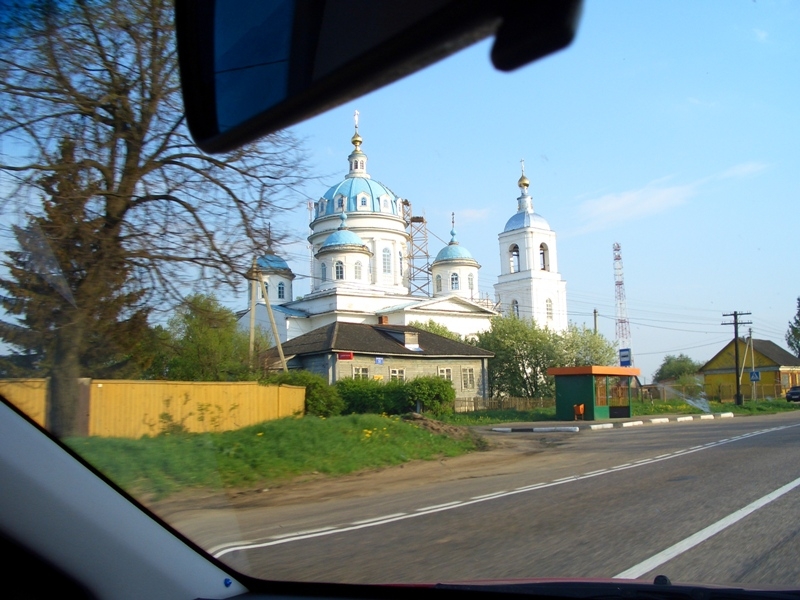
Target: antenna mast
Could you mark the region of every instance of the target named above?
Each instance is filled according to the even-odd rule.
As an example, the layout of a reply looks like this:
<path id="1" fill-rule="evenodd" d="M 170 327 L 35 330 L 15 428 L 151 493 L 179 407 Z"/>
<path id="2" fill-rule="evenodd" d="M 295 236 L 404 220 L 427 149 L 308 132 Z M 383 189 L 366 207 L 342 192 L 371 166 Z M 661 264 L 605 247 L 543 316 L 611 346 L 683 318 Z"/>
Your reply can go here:
<path id="1" fill-rule="evenodd" d="M 630 351 L 631 338 L 629 322 L 627 316 L 626 298 L 625 294 L 624 281 L 623 266 L 621 254 L 621 244 L 614 242 L 613 247 L 615 286 L 616 324 L 616 339 L 620 353 L 620 364 L 627 367 L 633 363 Z M 625 350 L 627 350 L 627 357 L 623 356 Z M 627 364 L 622 364 L 626 362 L 625 358 L 627 358 Z"/>

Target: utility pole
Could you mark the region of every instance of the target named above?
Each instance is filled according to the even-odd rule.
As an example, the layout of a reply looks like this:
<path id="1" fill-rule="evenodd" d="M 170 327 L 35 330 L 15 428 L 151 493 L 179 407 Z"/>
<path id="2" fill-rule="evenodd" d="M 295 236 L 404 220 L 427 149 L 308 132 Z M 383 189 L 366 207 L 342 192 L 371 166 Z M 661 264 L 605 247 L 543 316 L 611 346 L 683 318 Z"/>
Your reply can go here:
<path id="1" fill-rule="evenodd" d="M 735 404 L 739 406 L 743 405 L 743 398 L 741 392 L 741 384 L 739 376 L 739 338 L 738 331 L 739 325 L 743 325 L 752 324 L 752 321 L 740 321 L 739 317 L 752 314 L 749 312 L 743 312 L 735 311 L 732 313 L 724 313 L 723 317 L 733 317 L 733 322 L 723 322 L 722 325 L 734 325 L 734 347 L 735 369 L 736 387 Z"/>
<path id="2" fill-rule="evenodd" d="M 596 308 L 593 310 L 594 330 L 594 334 L 598 334 L 598 311 Z"/>

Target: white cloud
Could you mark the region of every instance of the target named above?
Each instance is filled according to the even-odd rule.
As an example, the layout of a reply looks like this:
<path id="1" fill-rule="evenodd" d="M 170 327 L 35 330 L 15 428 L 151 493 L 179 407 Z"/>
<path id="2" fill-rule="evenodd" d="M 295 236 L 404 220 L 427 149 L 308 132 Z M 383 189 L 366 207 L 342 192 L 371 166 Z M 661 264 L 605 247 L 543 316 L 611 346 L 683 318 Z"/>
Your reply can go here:
<path id="1" fill-rule="evenodd" d="M 665 178 L 648 183 L 644 188 L 607 194 L 584 202 L 578 207 L 578 218 L 581 223 L 578 233 L 600 230 L 625 222 L 645 218 L 671 209 L 683 204 L 696 193 L 697 184 L 665 186 Z"/>
<path id="2" fill-rule="evenodd" d="M 689 199 L 696 195 L 702 186 L 714 180 L 744 178 L 764 171 L 769 165 L 758 162 L 749 162 L 736 165 L 726 170 L 686 184 L 670 185 L 671 177 L 664 177 L 650 182 L 643 187 L 638 189 L 609 193 L 585 201 L 580 204 L 577 213 L 578 227 L 574 234 L 579 234 L 606 229 L 627 222 L 646 218 L 668 211 L 686 203 Z"/>
<path id="3" fill-rule="evenodd" d="M 718 175 L 718 178 L 723 179 L 737 178 L 746 177 L 760 172 L 766 169 L 768 165 L 764 163 L 753 162 L 736 165 Z"/>

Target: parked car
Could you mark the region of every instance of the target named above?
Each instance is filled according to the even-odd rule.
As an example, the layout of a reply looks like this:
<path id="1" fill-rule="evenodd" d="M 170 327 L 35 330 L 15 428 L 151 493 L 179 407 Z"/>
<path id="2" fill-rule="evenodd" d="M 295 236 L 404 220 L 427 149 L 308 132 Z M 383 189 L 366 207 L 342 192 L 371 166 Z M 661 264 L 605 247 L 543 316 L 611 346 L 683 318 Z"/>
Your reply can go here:
<path id="1" fill-rule="evenodd" d="M 800 386 L 793 386 L 787 391 L 786 396 L 786 400 L 791 402 L 796 401 L 800 401 Z"/>

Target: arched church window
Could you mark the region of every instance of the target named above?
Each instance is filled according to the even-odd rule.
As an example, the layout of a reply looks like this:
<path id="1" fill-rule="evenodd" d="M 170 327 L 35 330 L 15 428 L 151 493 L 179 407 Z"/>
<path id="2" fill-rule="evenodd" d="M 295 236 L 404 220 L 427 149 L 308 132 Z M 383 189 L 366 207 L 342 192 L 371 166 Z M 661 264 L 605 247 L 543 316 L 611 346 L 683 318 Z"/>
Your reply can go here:
<path id="1" fill-rule="evenodd" d="M 278 299 L 285 299 L 285 284 L 282 282 L 280 282 L 277 287 L 278 297 Z"/>
<path id="2" fill-rule="evenodd" d="M 339 198 L 337 201 L 337 207 L 339 210 L 343 210 L 344 206 L 344 198 Z"/>
<path id="3" fill-rule="evenodd" d="M 367 199 L 366 197 L 362 197 L 360 200 L 360 206 L 366 208 L 367 206 Z"/>
<path id="4" fill-rule="evenodd" d="M 388 211 L 389 209 L 389 200 L 385 198 L 384 198 L 382 203 L 383 209 Z"/>
<path id="5" fill-rule="evenodd" d="M 335 264 L 335 279 L 338 280 L 343 280 L 344 278 L 344 265 L 342 261 L 337 261 Z"/>
<path id="6" fill-rule="evenodd" d="M 516 300 L 512 300 L 511 305 L 511 313 L 513 317 L 519 318 L 520 315 L 519 310 L 519 302 Z"/>
<path id="7" fill-rule="evenodd" d="M 442 290 L 442 279 L 441 275 L 437 275 L 436 278 L 435 286 L 436 292 L 441 292 Z"/>
<path id="8" fill-rule="evenodd" d="M 546 301 L 546 315 L 548 320 L 552 320 L 553 318 L 553 304 L 552 300 L 548 298 Z"/>
<path id="9" fill-rule="evenodd" d="M 365 168 L 365 164 L 363 160 L 362 160 L 360 161 L 359 162 L 359 168 L 363 170 Z"/>
<path id="10" fill-rule="evenodd" d="M 391 274 L 391 252 L 388 248 L 384 248 L 382 252 L 382 258 L 383 274 Z"/>
<path id="11" fill-rule="evenodd" d="M 354 276 L 356 280 L 361 280 L 362 278 L 362 263 L 359 261 L 355 263 L 354 268 Z"/>
<path id="12" fill-rule="evenodd" d="M 473 274 L 469 274 L 468 277 L 468 288 L 471 292 L 474 288 L 474 278 Z"/>
<path id="13" fill-rule="evenodd" d="M 459 290 L 459 275 L 456 273 L 452 273 L 450 279 L 450 284 L 451 290 Z"/>
<path id="14" fill-rule="evenodd" d="M 327 268 L 325 263 L 321 263 L 320 268 L 321 281 L 323 282 L 327 281 Z"/>
<path id="15" fill-rule="evenodd" d="M 520 268 L 520 256 L 519 245 L 513 244 L 509 250 L 510 272 L 513 273 L 519 272 Z"/>
<path id="16" fill-rule="evenodd" d="M 539 248 L 540 260 L 540 266 L 541 270 L 545 271 L 549 271 L 549 253 L 547 245 L 544 243 L 542 243 Z"/>
<path id="17" fill-rule="evenodd" d="M 399 252 L 399 275 L 402 276 L 403 274 L 403 256 L 402 252 Z"/>

